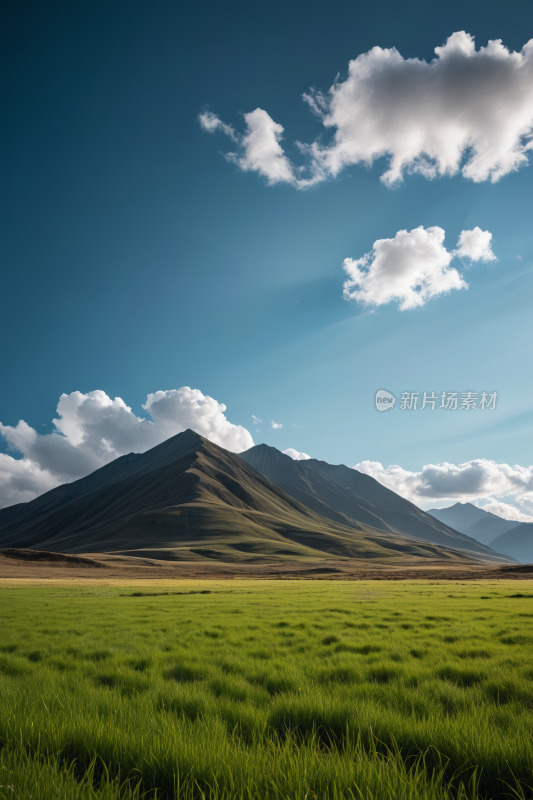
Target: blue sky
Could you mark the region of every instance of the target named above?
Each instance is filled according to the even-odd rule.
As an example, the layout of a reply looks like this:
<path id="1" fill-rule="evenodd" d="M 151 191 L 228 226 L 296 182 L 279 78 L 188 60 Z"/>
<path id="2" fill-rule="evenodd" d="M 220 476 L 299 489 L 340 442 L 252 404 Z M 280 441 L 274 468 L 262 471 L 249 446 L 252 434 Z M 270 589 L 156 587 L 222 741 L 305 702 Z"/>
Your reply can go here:
<path id="1" fill-rule="evenodd" d="M 4 123 L 2 214 L 2 386 L 0 421 L 11 429 L 22 419 L 41 436 L 51 434 L 59 396 L 101 390 L 110 398 L 120 397 L 140 417 L 148 394 L 188 386 L 226 405 L 226 419 L 249 430 L 254 441 L 294 449 L 334 463 L 377 462 L 419 474 L 424 465 L 461 464 L 482 459 L 528 469 L 532 460 L 531 312 L 533 296 L 533 243 L 531 233 L 531 166 L 524 166 L 493 183 L 457 175 L 430 180 L 419 174 L 405 174 L 402 184 L 389 188 L 380 181 L 390 159 L 378 158 L 372 166 L 352 165 L 305 191 L 283 182 L 273 185 L 255 171 L 244 172 L 224 157 L 235 146 L 221 131 L 205 132 L 197 119 L 207 109 L 240 133 L 245 130 L 243 115 L 261 107 L 284 128 L 282 147 L 294 165 L 305 163 L 296 141 L 330 144 L 333 136 L 300 98 L 313 86 L 326 92 L 336 79 L 346 81 L 349 61 L 377 46 L 397 49 L 402 57 L 430 60 L 455 30 L 473 34 L 478 48 L 497 38 L 511 51 L 520 51 L 533 35 L 533 8 L 524 3 L 347 3 L 196 4 L 117 2 L 11 4 L 2 36 Z M 491 231 L 495 262 L 453 262 L 470 287 L 432 297 L 422 307 L 400 311 L 396 301 L 375 307 L 343 299 L 344 258 L 361 259 L 378 241 L 421 226 L 443 228 L 446 248 L 453 251 L 462 230 Z M 382 387 L 399 396 L 402 391 L 498 391 L 497 410 L 470 412 L 375 410 L 374 393 Z M 452 490 L 442 497 L 508 503 L 533 514 L 527 479 L 512 493 L 496 482 L 485 490 L 483 480 L 475 491 Z M 402 481 L 389 484 L 426 506 L 451 504 L 414 494 Z M 31 458 L 23 448 L 13 449 L 14 435 L 3 440 L 2 452 L 14 459 Z M 264 420 L 259 431 L 252 414 Z"/>

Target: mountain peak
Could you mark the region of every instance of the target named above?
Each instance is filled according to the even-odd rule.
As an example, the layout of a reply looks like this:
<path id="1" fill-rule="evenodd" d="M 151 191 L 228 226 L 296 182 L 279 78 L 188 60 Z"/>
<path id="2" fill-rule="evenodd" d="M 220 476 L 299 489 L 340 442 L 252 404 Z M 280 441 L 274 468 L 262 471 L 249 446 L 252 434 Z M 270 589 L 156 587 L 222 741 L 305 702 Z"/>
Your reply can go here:
<path id="1" fill-rule="evenodd" d="M 256 445 L 243 452 L 249 452 L 253 450 L 257 452 L 261 452 L 276 451 L 281 455 L 285 455 L 276 448 L 272 446 L 270 446 L 265 443 L 261 443 Z"/>
<path id="2" fill-rule="evenodd" d="M 442 522 L 460 532 L 468 535 L 468 529 L 481 520 L 491 519 L 493 515 L 468 502 L 464 503 L 458 502 L 449 507 L 439 509 L 433 508 L 427 512 Z"/>
<path id="3" fill-rule="evenodd" d="M 163 444 L 173 441 L 190 442 L 201 440 L 203 442 L 207 440 L 195 431 L 189 428 L 176 434 L 163 442 Z"/>
<path id="4" fill-rule="evenodd" d="M 204 444 L 209 443 L 209 441 L 191 429 L 186 430 L 171 437 L 142 454 L 138 461 L 134 467 L 135 473 L 151 471 L 151 469 L 159 469 L 181 459 L 191 455 L 200 449 Z"/>

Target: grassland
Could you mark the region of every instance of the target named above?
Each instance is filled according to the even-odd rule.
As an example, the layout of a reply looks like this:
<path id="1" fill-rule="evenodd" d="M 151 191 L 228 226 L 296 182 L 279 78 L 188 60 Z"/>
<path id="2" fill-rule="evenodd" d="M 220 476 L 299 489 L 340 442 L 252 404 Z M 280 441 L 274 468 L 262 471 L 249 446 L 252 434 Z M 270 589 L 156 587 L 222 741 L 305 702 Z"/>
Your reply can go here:
<path id="1" fill-rule="evenodd" d="M 160 584 L 26 587 L 5 586 L 0 589 L 0 797 L 49 800 L 160 798 L 267 799 L 362 798 L 412 800 L 533 796 L 533 586 L 530 581 L 475 584 L 400 582 L 229 581 L 196 583 L 186 581 Z"/>

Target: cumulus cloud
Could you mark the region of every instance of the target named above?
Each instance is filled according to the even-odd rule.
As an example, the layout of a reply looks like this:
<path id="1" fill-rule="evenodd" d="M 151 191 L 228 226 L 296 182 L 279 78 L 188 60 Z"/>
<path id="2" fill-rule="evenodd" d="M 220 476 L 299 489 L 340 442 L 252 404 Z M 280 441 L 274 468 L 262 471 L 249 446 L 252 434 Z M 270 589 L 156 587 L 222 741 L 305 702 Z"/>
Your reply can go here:
<path id="1" fill-rule="evenodd" d="M 462 231 L 459 237 L 457 249 L 454 253 L 460 257 L 465 257 L 475 261 L 481 261 L 488 262 L 497 260 L 492 250 L 492 234 L 488 231 L 483 231 L 477 226 L 472 230 L 466 230 Z"/>
<path id="2" fill-rule="evenodd" d="M 60 483 L 48 470 L 42 470 L 34 463 L 27 459 L 16 459 L 6 454 L 0 454 L 0 507 L 8 506 L 17 503 L 26 502 L 51 489 Z"/>
<path id="3" fill-rule="evenodd" d="M 294 460 L 300 461 L 301 460 L 308 460 L 313 458 L 305 453 L 300 452 L 292 448 L 289 448 L 281 452 L 287 455 Z"/>
<path id="4" fill-rule="evenodd" d="M 241 136 L 232 127 L 222 122 L 217 115 L 210 112 L 203 112 L 198 119 L 205 131 L 212 133 L 220 129 L 239 145 L 239 151 L 226 154 L 226 158 L 244 171 L 254 171 L 266 178 L 269 184 L 283 183 L 298 184 L 298 180 L 293 167 L 284 152 L 280 142 L 284 130 L 282 126 L 274 121 L 266 111 L 258 108 L 253 111 L 244 115 L 246 130 Z"/>
<path id="5" fill-rule="evenodd" d="M 483 506 L 483 510 L 501 517 L 507 520 L 515 520 L 518 522 L 533 522 L 533 516 L 525 513 L 516 507 L 504 502 L 498 501 L 492 501 Z"/>
<path id="6" fill-rule="evenodd" d="M 249 132 L 240 137 L 214 114 L 206 112 L 199 117 L 204 129 L 212 132 L 220 128 L 239 143 L 244 155 L 231 157 L 244 169 L 254 169 L 267 177 L 270 183 L 284 181 L 301 188 L 337 175 L 347 166 L 359 164 L 371 165 L 378 157 L 389 157 L 389 166 L 380 179 L 389 186 L 401 181 L 405 172 L 422 174 L 429 179 L 462 172 L 463 176 L 476 182 L 495 180 L 528 164 L 528 151 L 533 148 L 533 38 L 518 52 L 511 52 L 497 39 L 476 50 L 474 38 L 463 30 L 452 34 L 443 46 L 435 48 L 436 57 L 430 63 L 416 58 L 404 59 L 396 49 L 376 47 L 350 61 L 347 80 L 337 82 L 325 93 L 313 89 L 303 95 L 312 112 L 320 118 L 325 128 L 334 131 L 333 141 L 324 145 L 320 139 L 311 144 L 297 144 L 309 160 L 307 177 L 287 159 L 279 143 L 282 130 L 261 108 L 244 117 L 250 130 L 247 118 L 254 115 L 253 124 L 263 129 L 269 142 L 265 169 L 247 155 Z"/>
<path id="7" fill-rule="evenodd" d="M 344 166 L 361 163 L 371 164 L 376 157 L 390 155 L 390 166 L 381 178 L 388 186 L 401 180 L 405 170 L 419 173 L 429 178 L 459 172 L 475 182 L 489 180 L 494 181 L 528 163 L 527 152 L 532 148 L 533 118 L 533 39 L 519 52 L 510 52 L 498 39 L 476 51 L 473 37 L 462 30 L 451 35 L 443 46 L 435 48 L 436 58 L 429 63 L 418 59 L 404 59 L 395 48 L 387 49 L 376 47 L 350 62 L 348 79 L 332 86 L 327 97 L 314 93 L 314 110 L 322 110 L 324 125 L 335 129 L 335 142 L 330 148 L 314 144 L 313 152 L 332 175 L 337 175 Z"/>
<path id="8" fill-rule="evenodd" d="M 274 429 L 279 429 L 283 428 L 283 424 L 281 423 L 277 423 L 272 420 L 271 421 L 271 427 Z"/>
<path id="9" fill-rule="evenodd" d="M 168 438 L 189 428 L 233 452 L 241 452 L 253 446 L 252 436 L 243 426 L 231 424 L 225 416 L 226 406 L 196 389 L 182 387 L 177 390 L 160 391 L 149 394 L 143 408 L 151 418 L 137 417 L 121 398 L 110 399 L 104 391 L 62 394 L 57 407 L 58 417 L 52 421 L 55 429 L 51 434 L 41 435 L 22 420 L 15 426 L 0 425 L 0 432 L 11 448 L 21 454 L 21 459 L 7 454 L 0 454 L 0 507 L 26 501 L 57 485 L 80 478 L 120 456 L 132 452 L 143 452 Z"/>
<path id="10" fill-rule="evenodd" d="M 505 497 L 512 498 L 526 513 L 533 512 L 533 466 L 525 467 L 517 465 L 500 464 L 486 459 L 477 459 L 459 464 L 444 463 L 435 465 L 425 465 L 420 472 L 411 472 L 397 465 L 383 466 L 380 462 L 364 461 L 354 466 L 356 470 L 372 476 L 381 483 L 416 504 L 427 506 L 428 502 L 443 501 L 458 502 L 475 502 L 488 498 L 490 502 L 498 502 L 494 499 Z"/>
<path id="11" fill-rule="evenodd" d="M 343 295 L 345 299 L 377 306 L 398 300 L 400 310 L 411 309 L 425 304 L 430 298 L 456 289 L 467 288 L 467 284 L 456 268 L 449 265 L 456 256 L 466 257 L 473 261 L 491 261 L 496 259 L 491 249 L 492 234 L 477 227 L 473 230 L 461 232 L 457 251 L 449 251 L 444 247 L 445 230 L 436 226 L 425 229 L 421 226 L 410 231 L 399 230 L 394 238 L 377 240 L 371 252 L 358 259 L 346 258 L 343 263 L 343 267 L 348 276 L 343 288 Z"/>

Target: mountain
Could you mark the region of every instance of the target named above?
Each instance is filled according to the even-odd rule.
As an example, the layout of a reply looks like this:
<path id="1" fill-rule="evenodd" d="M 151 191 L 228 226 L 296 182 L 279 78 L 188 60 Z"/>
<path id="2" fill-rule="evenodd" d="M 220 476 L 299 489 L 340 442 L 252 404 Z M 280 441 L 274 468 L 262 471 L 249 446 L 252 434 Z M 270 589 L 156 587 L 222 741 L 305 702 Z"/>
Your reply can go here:
<path id="1" fill-rule="evenodd" d="M 387 488 L 370 476 L 342 465 L 333 465 L 314 459 L 296 461 L 272 447 L 260 444 L 240 454 L 240 458 L 278 484 L 300 502 L 325 517 L 338 522 L 348 519 L 395 535 L 399 534 L 496 559 L 498 555 L 490 548 L 446 525 Z"/>
<path id="2" fill-rule="evenodd" d="M 487 545 L 491 543 L 495 538 L 520 524 L 515 520 L 507 520 L 477 507 L 469 503 L 458 503 L 450 507 L 442 509 L 432 509 L 426 512 L 440 521 L 471 537 Z"/>
<path id="3" fill-rule="evenodd" d="M 427 513 L 433 516 L 440 521 L 463 533 L 470 527 L 487 516 L 488 513 L 470 503 L 457 503 L 447 508 L 439 509 L 430 509 Z"/>
<path id="4" fill-rule="evenodd" d="M 533 563 L 533 523 L 519 523 L 518 525 L 495 539 L 495 540 L 490 544 L 500 552 L 509 555 L 523 563 Z"/>
<path id="5" fill-rule="evenodd" d="M 143 454 L 130 454 L 122 457 L 82 479 L 56 488 L 28 503 L 13 506 L 0 510 L 0 548 L 25 548 L 66 553 L 108 553 L 176 560 L 212 559 L 235 562 L 286 559 L 354 558 L 397 563 L 430 560 L 465 563 L 475 559 L 483 561 L 501 561 L 506 559 L 489 550 L 467 553 L 419 541 L 401 534 L 354 520 L 322 503 L 320 514 L 235 455 L 189 430 L 173 437 Z M 376 520 L 369 511 L 367 520 Z"/>
<path id="6" fill-rule="evenodd" d="M 520 525 L 521 523 L 515 520 L 507 520 L 489 513 L 488 518 L 482 519 L 470 526 L 464 533 L 492 547 L 492 541 L 498 537 Z"/>

